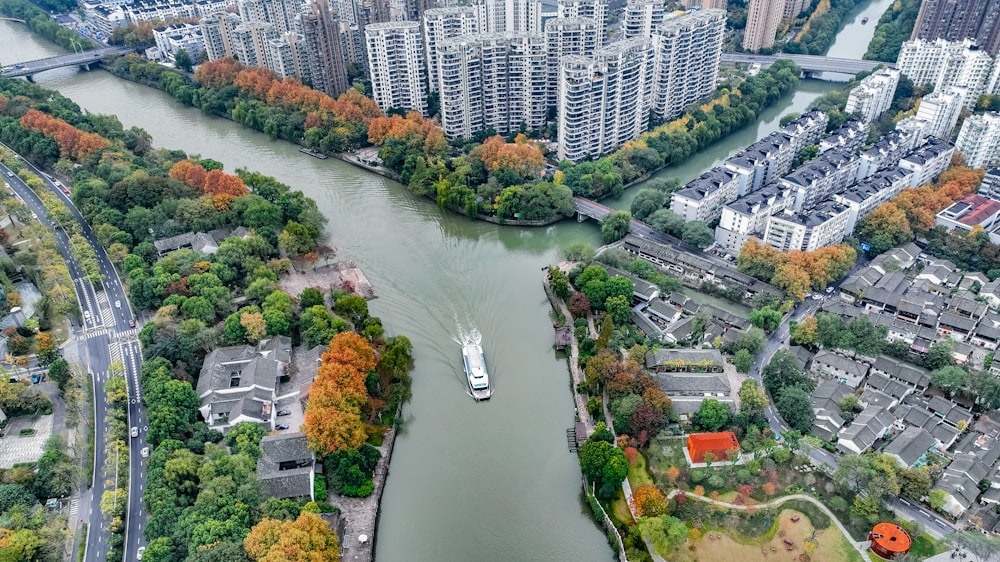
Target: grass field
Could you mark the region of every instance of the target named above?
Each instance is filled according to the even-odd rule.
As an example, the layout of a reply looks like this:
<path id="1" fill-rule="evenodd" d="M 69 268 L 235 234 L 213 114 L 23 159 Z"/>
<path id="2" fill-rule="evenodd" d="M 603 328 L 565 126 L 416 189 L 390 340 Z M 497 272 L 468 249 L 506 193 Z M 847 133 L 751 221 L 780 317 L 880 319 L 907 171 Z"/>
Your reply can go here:
<path id="1" fill-rule="evenodd" d="M 771 529 L 763 536 L 743 542 L 739 542 L 722 531 L 710 530 L 695 544 L 677 553 L 675 560 L 695 561 L 712 560 L 750 562 L 756 561 L 767 562 L 792 559 L 799 562 L 801 554 L 808 554 L 810 562 L 862 562 L 862 558 L 843 535 L 835 527 L 819 530 L 815 529 L 808 518 L 799 511 L 785 509 L 780 513 Z M 793 544 L 792 549 L 788 551 L 783 539 L 789 539 Z M 796 523 L 791 520 L 794 515 L 801 517 Z"/>
<path id="2" fill-rule="evenodd" d="M 628 479 L 633 491 L 638 487 L 644 485 L 651 485 L 655 484 L 654 480 L 647 467 L 647 461 L 645 457 L 642 453 L 638 453 L 633 461 L 630 465 L 628 473 Z"/>

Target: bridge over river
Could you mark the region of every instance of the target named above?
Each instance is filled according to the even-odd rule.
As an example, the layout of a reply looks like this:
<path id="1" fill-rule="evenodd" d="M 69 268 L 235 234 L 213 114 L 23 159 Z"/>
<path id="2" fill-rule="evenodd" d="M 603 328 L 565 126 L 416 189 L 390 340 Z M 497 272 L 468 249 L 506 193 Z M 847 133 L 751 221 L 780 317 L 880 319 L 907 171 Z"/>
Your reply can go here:
<path id="1" fill-rule="evenodd" d="M 854 75 L 860 72 L 873 70 L 883 65 L 894 68 L 895 64 L 876 61 L 836 58 L 823 56 L 792 54 L 762 55 L 747 53 L 722 53 L 722 62 L 751 64 L 756 63 L 766 67 L 779 60 L 790 60 L 800 67 L 805 74 L 810 75 L 821 73 L 832 73 Z"/>
<path id="2" fill-rule="evenodd" d="M 132 48 L 121 46 L 114 46 L 76 53 L 62 55 L 18 63 L 3 67 L 2 76 L 9 77 L 30 77 L 38 73 L 59 68 L 74 66 L 79 66 L 89 70 L 90 66 L 99 63 L 103 57 L 122 55 L 133 52 Z"/>

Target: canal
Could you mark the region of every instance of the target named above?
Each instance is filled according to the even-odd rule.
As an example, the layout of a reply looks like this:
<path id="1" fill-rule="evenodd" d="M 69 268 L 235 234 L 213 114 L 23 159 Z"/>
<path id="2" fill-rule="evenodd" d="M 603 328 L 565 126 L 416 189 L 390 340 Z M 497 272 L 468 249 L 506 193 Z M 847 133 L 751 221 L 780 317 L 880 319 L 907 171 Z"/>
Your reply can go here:
<path id="1" fill-rule="evenodd" d="M 581 479 L 575 456 L 567 451 L 564 429 L 572 425 L 574 415 L 566 363 L 553 353 L 550 311 L 540 284 L 541 269 L 559 260 L 559 248 L 574 242 L 601 243 L 593 223 L 566 222 L 540 229 L 503 228 L 441 212 L 432 202 L 411 196 L 402 186 L 333 159 L 319 160 L 300 154 L 295 147 L 179 104 L 164 93 L 116 78 L 107 73 L 63 69 L 37 75 L 38 84 L 60 91 L 90 112 L 116 115 L 127 126 L 140 126 L 152 134 L 156 146 L 179 149 L 222 161 L 228 170 L 245 167 L 274 176 L 315 199 L 328 220 L 328 243 L 363 268 L 379 296 L 370 306 L 391 331 L 412 338 L 416 357 L 412 400 L 405 408 L 403 426 L 396 444 L 378 528 L 376 558 L 386 561 L 440 562 L 532 560 L 610 561 L 614 558 L 602 531 L 593 523 L 579 492 Z M 774 129 L 781 115 L 802 109 L 835 85 L 808 80 L 762 117 L 762 122 L 721 141 L 685 164 L 662 172 L 688 181 L 729 153 Z M 472 329 L 481 332 L 489 366 L 498 388 L 489 403 L 474 403 L 466 394 L 458 339 Z M 0 51 L 4 64 L 60 54 L 64 51 L 11 22 L 0 21 Z M 847 45 L 869 42 L 875 21 L 891 0 L 874 0 L 868 27 L 851 24 L 837 38 Z M 634 190 L 613 204 L 626 207 Z"/>

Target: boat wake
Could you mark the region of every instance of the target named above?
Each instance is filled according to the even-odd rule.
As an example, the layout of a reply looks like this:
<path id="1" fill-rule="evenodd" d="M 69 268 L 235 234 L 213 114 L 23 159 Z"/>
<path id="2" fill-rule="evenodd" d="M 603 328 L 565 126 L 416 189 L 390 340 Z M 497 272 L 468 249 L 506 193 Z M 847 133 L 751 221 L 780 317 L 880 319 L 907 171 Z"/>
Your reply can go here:
<path id="1" fill-rule="evenodd" d="M 462 346 L 470 344 L 480 345 L 482 340 L 482 336 L 478 329 L 474 327 L 468 328 L 464 327 L 459 323 L 457 323 L 457 331 L 458 335 L 457 338 L 453 338 L 453 341 Z"/>

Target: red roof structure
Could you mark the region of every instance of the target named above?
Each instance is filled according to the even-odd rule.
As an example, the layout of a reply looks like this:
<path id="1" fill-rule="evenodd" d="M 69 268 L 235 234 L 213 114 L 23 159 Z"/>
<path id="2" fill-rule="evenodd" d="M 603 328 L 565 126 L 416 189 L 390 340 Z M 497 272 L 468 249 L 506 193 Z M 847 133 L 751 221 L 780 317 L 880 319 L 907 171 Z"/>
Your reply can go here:
<path id="1" fill-rule="evenodd" d="M 727 459 L 727 451 L 731 449 L 739 449 L 740 446 L 734 432 L 718 432 L 712 433 L 690 434 L 688 440 L 688 451 L 693 462 L 698 463 L 705 462 L 705 454 L 711 452 L 715 461 L 723 461 Z"/>
<path id="2" fill-rule="evenodd" d="M 869 536 L 872 551 L 882 558 L 891 560 L 896 556 L 906 553 L 910 549 L 911 543 L 911 539 L 907 532 L 894 523 L 882 522 L 875 525 Z"/>

